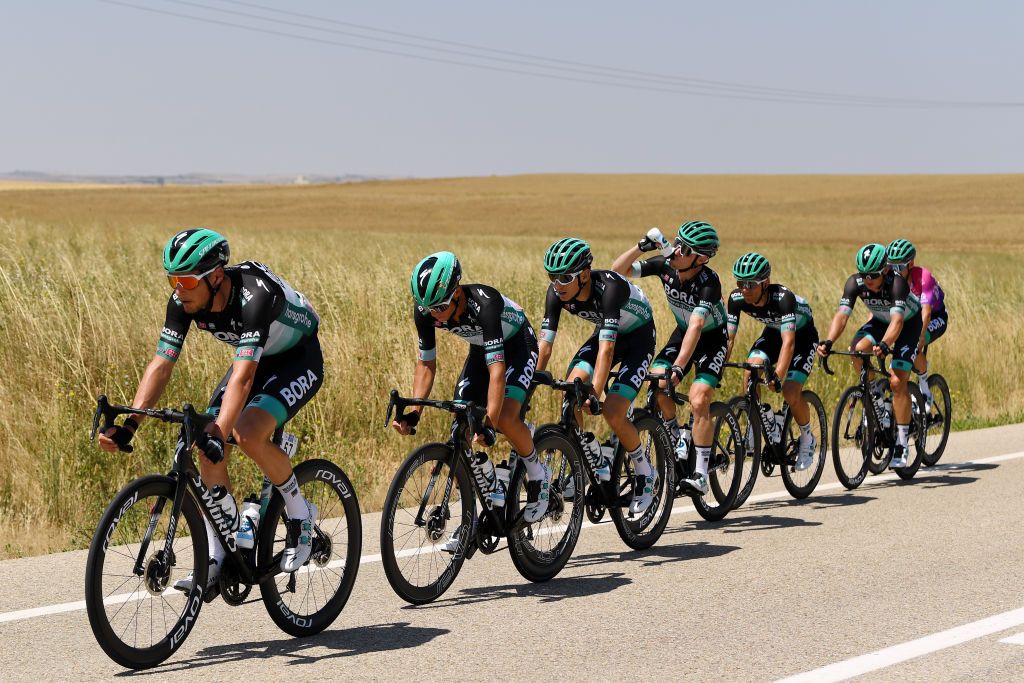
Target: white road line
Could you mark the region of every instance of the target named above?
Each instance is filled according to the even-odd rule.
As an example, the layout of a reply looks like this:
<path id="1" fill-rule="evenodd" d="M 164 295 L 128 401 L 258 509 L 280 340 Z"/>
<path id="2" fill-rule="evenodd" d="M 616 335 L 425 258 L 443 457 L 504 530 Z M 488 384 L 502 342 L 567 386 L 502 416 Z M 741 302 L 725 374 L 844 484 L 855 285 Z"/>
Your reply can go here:
<path id="1" fill-rule="evenodd" d="M 1024 607 L 880 650 L 777 681 L 776 683 L 833 683 L 891 666 L 912 659 L 1024 624 Z"/>
<path id="2" fill-rule="evenodd" d="M 1024 632 L 1005 638 L 998 642 L 1009 644 L 1024 645 Z"/>
<path id="3" fill-rule="evenodd" d="M 86 607 L 84 600 L 0 613 L 0 624 L 33 618 L 82 610 Z M 983 458 L 961 463 L 940 464 L 925 472 L 970 468 L 973 465 L 1006 461 L 1024 458 L 1024 451 Z M 764 501 L 790 497 L 785 489 L 751 496 L 747 503 Z M 105 604 L 116 604 L 145 598 L 149 593 L 139 593 L 112 596 L 105 599 Z M 862 487 L 867 487 L 895 479 L 897 475 L 891 473 L 873 477 L 865 481 Z M 360 565 L 381 562 L 382 558 L 380 552 L 360 557 Z M 692 505 L 673 506 L 672 516 L 696 511 Z M 815 493 L 843 488 L 839 482 L 816 486 Z M 432 546 L 426 549 L 417 549 L 402 551 L 399 556 L 405 556 L 434 551 Z M 585 520 L 582 525 L 582 529 L 611 526 L 606 523 L 596 525 Z M 329 566 L 334 567 L 342 565 L 342 561 L 335 561 Z"/>

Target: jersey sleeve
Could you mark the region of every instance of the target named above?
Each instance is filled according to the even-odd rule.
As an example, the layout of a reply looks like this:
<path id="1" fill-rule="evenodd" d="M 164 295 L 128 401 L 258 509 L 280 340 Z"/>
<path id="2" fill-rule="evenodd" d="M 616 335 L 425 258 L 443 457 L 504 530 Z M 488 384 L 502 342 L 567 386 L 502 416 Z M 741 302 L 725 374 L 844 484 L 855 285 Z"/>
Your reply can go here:
<path id="1" fill-rule="evenodd" d="M 851 275 L 848 279 L 844 288 L 844 291 L 840 300 L 838 309 L 839 313 L 849 316 L 851 314 L 857 300 L 859 288 L 857 275 Z"/>
<path id="2" fill-rule="evenodd" d="M 662 256 L 657 256 L 641 261 L 637 261 L 632 264 L 630 274 L 631 277 L 647 277 L 655 275 L 659 275 L 663 272 L 667 259 Z"/>
<path id="3" fill-rule="evenodd" d="M 910 294 L 910 287 L 907 281 L 902 276 L 894 275 L 893 277 L 891 293 L 892 302 L 890 308 L 890 316 L 898 315 L 905 316 L 907 308 L 907 299 Z"/>
<path id="4" fill-rule="evenodd" d="M 727 332 L 729 336 L 735 335 L 738 329 L 742 308 L 743 298 L 740 290 L 736 289 L 730 295 L 727 307 Z"/>
<path id="5" fill-rule="evenodd" d="M 480 307 L 478 316 L 478 320 L 482 330 L 483 343 L 486 363 L 488 365 L 505 361 L 502 316 L 504 309 L 504 297 L 494 288 L 480 285 L 468 290 L 469 296 L 473 297 Z"/>
<path id="6" fill-rule="evenodd" d="M 936 303 L 935 291 L 937 286 L 937 281 L 928 269 L 920 268 L 920 293 L 919 298 L 921 305 L 932 305 Z"/>
<path id="7" fill-rule="evenodd" d="M 703 320 L 709 316 L 716 305 L 721 303 L 722 299 L 722 294 L 720 281 L 716 278 L 710 278 L 699 288 L 697 299 L 697 303 L 690 317 L 697 316 Z"/>
<path id="8" fill-rule="evenodd" d="M 184 310 L 182 305 L 176 296 L 172 295 L 168 302 L 164 323 L 157 346 L 156 355 L 175 363 L 180 355 L 192 318 Z"/>
<path id="9" fill-rule="evenodd" d="M 436 329 L 433 324 L 431 316 L 414 303 L 413 308 L 413 316 L 418 338 L 418 352 L 417 357 L 419 361 L 427 362 L 436 360 Z"/>
<path id="10" fill-rule="evenodd" d="M 601 297 L 601 307 L 602 319 L 598 329 L 599 341 L 608 341 L 615 342 L 618 336 L 621 309 L 628 303 L 630 294 L 630 287 L 627 281 L 622 277 L 608 273 L 602 273 L 601 277 L 604 278 L 604 287 Z"/>
<path id="11" fill-rule="evenodd" d="M 780 333 L 796 332 L 797 312 L 797 304 L 796 297 L 792 291 L 785 290 L 779 300 L 778 305 L 778 311 L 780 319 Z"/>
<path id="12" fill-rule="evenodd" d="M 264 282 L 253 283 L 243 280 L 243 286 L 252 294 L 242 307 L 241 324 L 242 328 L 240 332 L 239 341 L 235 351 L 234 360 L 259 362 L 268 340 L 270 327 L 275 317 L 275 310 L 284 307 L 284 292 L 270 290 Z"/>
<path id="13" fill-rule="evenodd" d="M 562 309 L 562 303 L 558 296 L 554 290 L 553 286 L 549 286 L 546 297 L 545 304 L 545 312 L 541 327 L 541 340 L 552 344 L 556 336 L 559 320 Z"/>

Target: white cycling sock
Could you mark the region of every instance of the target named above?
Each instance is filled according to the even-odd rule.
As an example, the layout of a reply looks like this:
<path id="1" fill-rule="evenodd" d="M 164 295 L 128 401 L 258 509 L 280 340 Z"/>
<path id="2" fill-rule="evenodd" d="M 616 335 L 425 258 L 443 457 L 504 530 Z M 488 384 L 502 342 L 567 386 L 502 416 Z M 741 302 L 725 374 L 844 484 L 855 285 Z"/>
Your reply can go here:
<path id="1" fill-rule="evenodd" d="M 294 472 L 286 481 L 280 484 L 275 486 L 282 496 L 285 502 L 286 508 L 286 514 L 289 519 L 305 519 L 309 514 L 305 500 L 301 493 Z"/>
<path id="2" fill-rule="evenodd" d="M 805 443 L 811 439 L 812 437 L 810 422 L 805 425 L 798 425 L 799 429 L 801 433 L 801 441 Z"/>
<path id="3" fill-rule="evenodd" d="M 696 455 L 695 474 L 699 474 L 707 476 L 711 450 L 710 446 L 703 447 L 701 446 L 695 446 Z"/>
<path id="4" fill-rule="evenodd" d="M 217 531 L 211 522 L 204 515 L 204 522 L 206 530 L 208 542 L 208 552 L 209 558 L 216 560 L 220 565 L 226 555 L 226 550 L 219 537 Z"/>
<path id="5" fill-rule="evenodd" d="M 628 454 L 632 461 L 634 466 L 634 470 L 637 475 L 650 476 L 653 472 L 651 464 L 646 455 L 641 444 L 634 450 L 629 452 Z"/>
<path id="6" fill-rule="evenodd" d="M 909 440 L 909 435 L 910 425 L 897 425 L 898 435 L 898 445 L 902 447 L 907 447 Z"/>
<path id="7" fill-rule="evenodd" d="M 527 476 L 530 481 L 538 481 L 543 479 L 544 473 L 543 467 L 539 460 L 536 450 L 535 448 L 530 454 L 522 457 L 522 459 L 526 468 Z"/>

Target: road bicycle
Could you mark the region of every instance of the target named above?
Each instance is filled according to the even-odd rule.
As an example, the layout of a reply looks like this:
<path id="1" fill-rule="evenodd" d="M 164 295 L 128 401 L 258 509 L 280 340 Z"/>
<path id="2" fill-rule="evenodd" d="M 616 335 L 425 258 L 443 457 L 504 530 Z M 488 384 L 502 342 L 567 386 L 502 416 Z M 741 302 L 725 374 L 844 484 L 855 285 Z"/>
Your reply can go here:
<path id="1" fill-rule="evenodd" d="M 923 465 L 929 467 L 934 466 L 942 456 L 948 441 L 951 425 L 951 400 L 950 391 L 946 380 L 941 374 L 929 374 L 927 382 L 931 398 L 925 399 L 926 413 L 926 423 L 925 450 L 923 458 Z"/>
<path id="2" fill-rule="evenodd" d="M 846 489 L 852 490 L 861 485 L 868 471 L 882 472 L 888 467 L 897 443 L 897 429 L 891 403 L 886 405 L 884 397 L 870 377 L 876 371 L 884 378 L 890 376 L 883 357 L 879 359 L 871 352 L 845 352 L 832 350 L 828 356 L 822 357 L 820 363 L 827 374 L 834 375 L 827 362 L 832 354 L 862 359 L 858 383 L 844 390 L 835 409 L 832 426 L 832 441 L 833 460 L 837 477 Z M 893 469 L 901 479 L 909 480 L 916 474 L 923 460 L 925 435 L 925 404 L 916 383 L 908 382 L 911 404 L 910 459 L 906 467 Z"/>
<path id="3" fill-rule="evenodd" d="M 593 395 L 593 385 L 577 377 L 571 382 L 555 380 L 547 371 L 535 373 L 534 383 L 565 393 L 559 422 L 542 425 L 537 428 L 537 435 L 552 435 L 573 449 L 583 466 L 587 487 L 579 486 L 574 490 L 582 492 L 588 518 L 593 523 L 599 522 L 607 511 L 623 541 L 631 549 L 640 550 L 651 547 L 661 536 L 669 520 L 673 504 L 674 470 L 671 465 L 671 446 L 668 433 L 661 421 L 645 410 L 633 410 L 630 418 L 639 433 L 641 444 L 656 475 L 653 501 L 646 511 L 636 516 L 628 511 L 636 488 L 644 484 L 637 481 L 632 460 L 615 437 L 602 450 L 609 449 L 611 477 L 606 481 L 600 480 L 595 471 L 603 463 L 595 463 L 585 456 L 587 439 L 585 433 L 577 423 L 576 414 L 588 405 L 592 415 L 600 414 L 600 407 Z"/>
<path id="4" fill-rule="evenodd" d="M 85 600 L 90 625 L 100 646 L 113 661 L 132 669 L 147 669 L 164 661 L 180 647 L 196 623 L 202 605 L 220 595 L 228 605 L 242 605 L 254 584 L 259 584 L 262 601 L 271 619 L 285 632 L 298 637 L 319 633 L 337 618 L 349 598 L 358 571 L 361 548 L 361 522 L 357 498 L 346 474 L 336 465 L 324 459 L 305 460 L 293 469 L 304 496 L 318 507 L 319 518 L 314 528 L 311 554 L 304 566 L 294 573 L 282 573 L 279 567 L 286 540 L 284 500 L 273 487 L 264 487 L 265 510 L 251 549 L 238 548 L 229 520 L 211 489 L 205 486 L 192 459 L 192 446 L 214 417 L 199 413 L 187 402 L 180 411 L 133 408 L 110 404 L 105 396 L 99 396 L 92 426 L 93 440 L 100 426 L 107 431 L 119 415 L 141 415 L 181 426 L 170 471 L 165 475 L 152 474 L 141 477 L 124 486 L 104 511 L 90 545 L 85 574 Z M 211 522 L 227 552 L 218 583 L 207 589 L 209 547 L 203 517 Z M 192 589 L 182 593 L 171 586 L 192 571 Z M 274 441 L 279 443 L 284 431 L 279 429 Z"/>
<path id="5" fill-rule="evenodd" d="M 510 471 L 504 506 L 494 506 L 490 496 L 493 482 L 481 473 L 481 459 L 473 452 L 473 435 L 484 434 L 488 445 L 494 444 L 494 433 L 482 425 L 486 410 L 471 402 L 439 401 L 404 397 L 392 389 L 385 424 L 390 425 L 393 412 L 402 421 L 407 407 L 426 406 L 454 414 L 448 442 L 424 444 L 410 453 L 399 468 L 389 488 L 382 513 L 380 539 L 382 561 L 388 581 L 398 596 L 412 604 L 426 604 L 438 598 L 450 587 L 464 563 L 478 551 L 487 554 L 497 552 L 501 539 L 507 539 L 511 559 L 519 572 L 529 581 L 540 582 L 553 578 L 564 566 L 574 549 L 582 525 L 583 509 L 564 493 L 583 489 L 583 478 L 578 451 L 556 434 L 536 432 L 533 440 L 540 459 L 552 472 L 547 513 L 531 525 L 522 521 L 522 511 L 527 503 L 526 467 L 514 449 L 500 466 Z"/>
<path id="6" fill-rule="evenodd" d="M 750 464 L 744 466 L 744 481 L 736 498 L 735 507 L 743 506 L 752 492 L 759 472 L 766 477 L 772 476 L 778 466 L 786 489 L 796 499 L 804 499 L 812 493 L 821 478 L 827 456 L 828 429 L 825 411 L 820 398 L 814 391 L 802 389 L 802 396 L 809 406 L 811 431 L 814 436 L 817 449 L 811 466 L 799 472 L 795 467 L 799 450 L 800 430 L 790 412 L 789 404 L 784 401 L 777 412 L 759 400 L 758 385 L 770 385 L 776 377 L 774 367 L 769 363 L 762 365 L 745 362 L 726 362 L 726 367 L 749 371 L 750 375 L 743 394 L 732 398 L 728 404 L 737 416 L 744 439 L 745 449 Z"/>

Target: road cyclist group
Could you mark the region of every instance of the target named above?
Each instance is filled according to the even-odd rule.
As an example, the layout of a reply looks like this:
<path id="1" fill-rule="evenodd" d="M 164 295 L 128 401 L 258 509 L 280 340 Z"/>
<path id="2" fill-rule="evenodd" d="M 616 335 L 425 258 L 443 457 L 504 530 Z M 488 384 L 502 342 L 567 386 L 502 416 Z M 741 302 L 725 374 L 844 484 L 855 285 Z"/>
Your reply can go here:
<path id="1" fill-rule="evenodd" d="M 519 573 L 535 582 L 555 577 L 572 555 L 585 516 L 595 524 L 608 514 L 625 545 L 640 551 L 656 543 L 669 522 L 675 498 L 685 496 L 706 520 L 718 521 L 747 500 L 758 476 L 778 472 L 794 498 L 810 496 L 823 472 L 829 440 L 838 479 L 849 489 L 890 467 L 904 479 L 939 460 L 950 428 L 950 393 L 941 375 L 929 373 L 927 351 L 949 324 L 942 290 L 906 238 L 861 246 L 825 338 L 819 336 L 808 301 L 773 279 L 770 261 L 758 252 L 745 253 L 731 266 L 736 288 L 726 295 L 711 262 L 721 246 L 716 228 L 704 221 L 688 221 L 670 239 L 654 227 L 604 269 L 596 269 L 589 244 L 577 237 L 558 239 L 542 255 L 547 291 L 539 337 L 523 308 L 491 285 L 465 283 L 458 258 L 447 250 L 424 257 L 411 271 L 410 286 L 418 352 L 409 396 L 392 389 L 385 423 L 402 435 L 415 435 L 426 407 L 450 413 L 449 439 L 415 447 L 395 474 L 381 511 L 380 559 L 396 594 L 414 605 L 433 601 L 450 587 L 466 559 L 506 547 Z M 153 667 L 174 653 L 194 627 L 201 605 L 219 596 L 233 606 L 245 602 L 254 584 L 274 623 L 294 636 L 313 635 L 330 625 L 346 605 L 360 562 L 362 528 L 356 493 L 341 467 L 326 459 L 307 459 L 292 467 L 298 443 L 282 428 L 319 391 L 325 374 L 318 315 L 310 301 L 262 262 L 230 264 L 228 241 L 214 230 L 195 228 L 174 234 L 163 250 L 163 267 L 172 290 L 159 340 L 130 406 L 113 405 L 100 395 L 92 428 L 104 452 L 132 452 L 134 435 L 146 418 L 177 424 L 180 432 L 167 475 L 146 475 L 124 486 L 97 524 L 86 565 L 86 605 L 92 630 L 105 652 L 123 667 Z M 205 408 L 157 409 L 192 324 L 235 348 L 232 362 Z M 827 373 L 830 355 L 849 355 L 861 379 L 842 394 L 829 425 L 821 399 L 805 387 L 817 359 Z M 450 401 L 430 399 L 437 369 L 437 329 L 463 337 L 470 347 Z M 553 347 L 565 312 L 592 324 L 593 332 L 574 354 L 560 379 L 549 368 Z M 236 445 L 264 472 L 263 489 L 238 502 L 232 493 L 226 463 Z M 632 279 L 658 278 L 676 324 L 659 350 L 652 304 Z M 764 327 L 742 362 L 729 362 L 744 314 Z M 833 350 L 859 299 L 871 312 L 847 351 Z M 557 421 L 539 425 L 531 405 L 540 386 L 561 406 Z M 725 401 L 715 399 L 726 369 L 743 370 L 743 393 Z M 509 444 L 485 453 L 501 434 Z M 782 394 L 776 410 L 765 391 Z"/>

